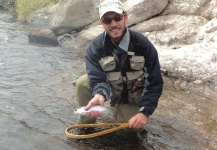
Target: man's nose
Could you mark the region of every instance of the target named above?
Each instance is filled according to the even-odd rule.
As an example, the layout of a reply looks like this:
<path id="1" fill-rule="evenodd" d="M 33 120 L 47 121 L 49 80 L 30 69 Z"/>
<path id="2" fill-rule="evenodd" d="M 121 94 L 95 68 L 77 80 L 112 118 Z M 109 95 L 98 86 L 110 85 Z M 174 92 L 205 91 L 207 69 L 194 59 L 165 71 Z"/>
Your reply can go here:
<path id="1" fill-rule="evenodd" d="M 110 25 L 112 26 L 116 26 L 117 24 L 117 23 L 113 18 Z"/>

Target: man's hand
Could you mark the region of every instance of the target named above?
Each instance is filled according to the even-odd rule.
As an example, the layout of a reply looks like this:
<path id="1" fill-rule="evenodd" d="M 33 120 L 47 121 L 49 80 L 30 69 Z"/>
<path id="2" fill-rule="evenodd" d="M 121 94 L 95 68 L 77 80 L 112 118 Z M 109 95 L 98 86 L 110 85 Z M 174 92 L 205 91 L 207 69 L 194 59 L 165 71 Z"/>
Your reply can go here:
<path id="1" fill-rule="evenodd" d="M 129 128 L 138 128 L 136 129 L 143 128 L 148 122 L 148 117 L 141 113 L 138 113 L 132 117 L 129 121 L 128 124 L 129 122 Z"/>
<path id="2" fill-rule="evenodd" d="M 92 106 L 97 105 L 105 106 L 104 105 L 105 98 L 101 95 L 100 94 L 96 94 L 89 102 L 86 107 L 85 110 L 89 110 Z M 97 118 L 98 116 L 102 116 L 102 113 L 101 112 L 92 110 L 91 112 L 86 115 L 86 117 L 91 118 Z"/>

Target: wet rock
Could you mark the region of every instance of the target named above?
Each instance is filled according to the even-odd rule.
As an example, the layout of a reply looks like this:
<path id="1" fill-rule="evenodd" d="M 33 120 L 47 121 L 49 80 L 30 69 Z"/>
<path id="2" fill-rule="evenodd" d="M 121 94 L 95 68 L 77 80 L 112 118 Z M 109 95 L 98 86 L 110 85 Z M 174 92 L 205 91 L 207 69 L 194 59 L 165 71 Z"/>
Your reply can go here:
<path id="1" fill-rule="evenodd" d="M 92 39 L 102 32 L 104 31 L 104 30 L 101 25 L 96 25 L 96 26 L 89 28 L 85 30 L 83 30 L 75 35 L 73 34 L 74 32 L 70 34 L 64 34 L 58 37 L 58 40 L 61 46 L 65 48 L 70 48 L 74 50 L 78 51 L 81 57 L 84 57 L 86 53 L 86 50 L 88 46 Z"/>
<path id="2" fill-rule="evenodd" d="M 72 41 L 75 39 L 77 34 L 76 31 L 72 31 L 74 32 L 71 32 L 71 34 L 64 34 L 60 36 L 57 38 L 60 45 L 61 46 L 65 48 L 70 48 L 77 47 L 73 44 L 72 46 Z"/>
<path id="3" fill-rule="evenodd" d="M 4 9 L 8 9 L 9 7 L 9 1 L 11 0 L 0 0 L 0 10 Z"/>
<path id="4" fill-rule="evenodd" d="M 57 46 L 59 44 L 56 36 L 51 30 L 45 29 L 47 30 L 34 30 L 30 31 L 28 35 L 29 41 L 31 43 L 41 44 L 44 45 Z"/>
<path id="5" fill-rule="evenodd" d="M 183 81 L 179 79 L 180 80 L 175 81 L 175 88 L 179 90 L 186 90 L 187 89 L 187 85 L 188 85 L 186 81 Z"/>

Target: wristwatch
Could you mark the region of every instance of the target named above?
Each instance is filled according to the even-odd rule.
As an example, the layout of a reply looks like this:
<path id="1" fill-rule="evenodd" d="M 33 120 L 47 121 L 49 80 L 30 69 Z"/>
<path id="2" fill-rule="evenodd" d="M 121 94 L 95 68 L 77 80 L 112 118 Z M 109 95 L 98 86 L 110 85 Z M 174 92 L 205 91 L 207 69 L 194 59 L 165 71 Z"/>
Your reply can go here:
<path id="1" fill-rule="evenodd" d="M 140 112 L 146 116 L 149 117 L 149 115 L 146 110 L 144 106 L 142 107 L 140 107 L 139 112 Z"/>

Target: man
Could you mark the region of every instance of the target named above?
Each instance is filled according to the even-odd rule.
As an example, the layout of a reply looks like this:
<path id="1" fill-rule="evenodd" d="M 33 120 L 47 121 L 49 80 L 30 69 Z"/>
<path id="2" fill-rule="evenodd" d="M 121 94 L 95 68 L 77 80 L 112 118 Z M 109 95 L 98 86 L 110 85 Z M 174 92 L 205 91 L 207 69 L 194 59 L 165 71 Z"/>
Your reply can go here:
<path id="1" fill-rule="evenodd" d="M 126 27 L 128 16 L 121 1 L 117 0 L 106 0 L 101 3 L 99 7 L 100 21 L 105 30 L 105 31 L 96 37 L 91 43 L 87 51 L 85 59 L 87 75 L 80 77 L 76 82 L 76 97 L 79 107 L 86 106 L 86 111 L 95 105 L 104 105 L 105 102 L 109 100 L 111 106 L 116 108 L 117 114 L 117 122 L 129 122 L 129 128 L 136 129 L 142 129 L 147 124 L 149 115 L 153 113 L 157 106 L 158 100 L 162 93 L 163 82 L 161 74 L 157 51 L 149 40 L 141 34 L 131 30 Z M 95 123 L 97 117 L 103 115 L 97 111 L 92 111 L 88 114 L 80 118 L 80 123 Z"/>

